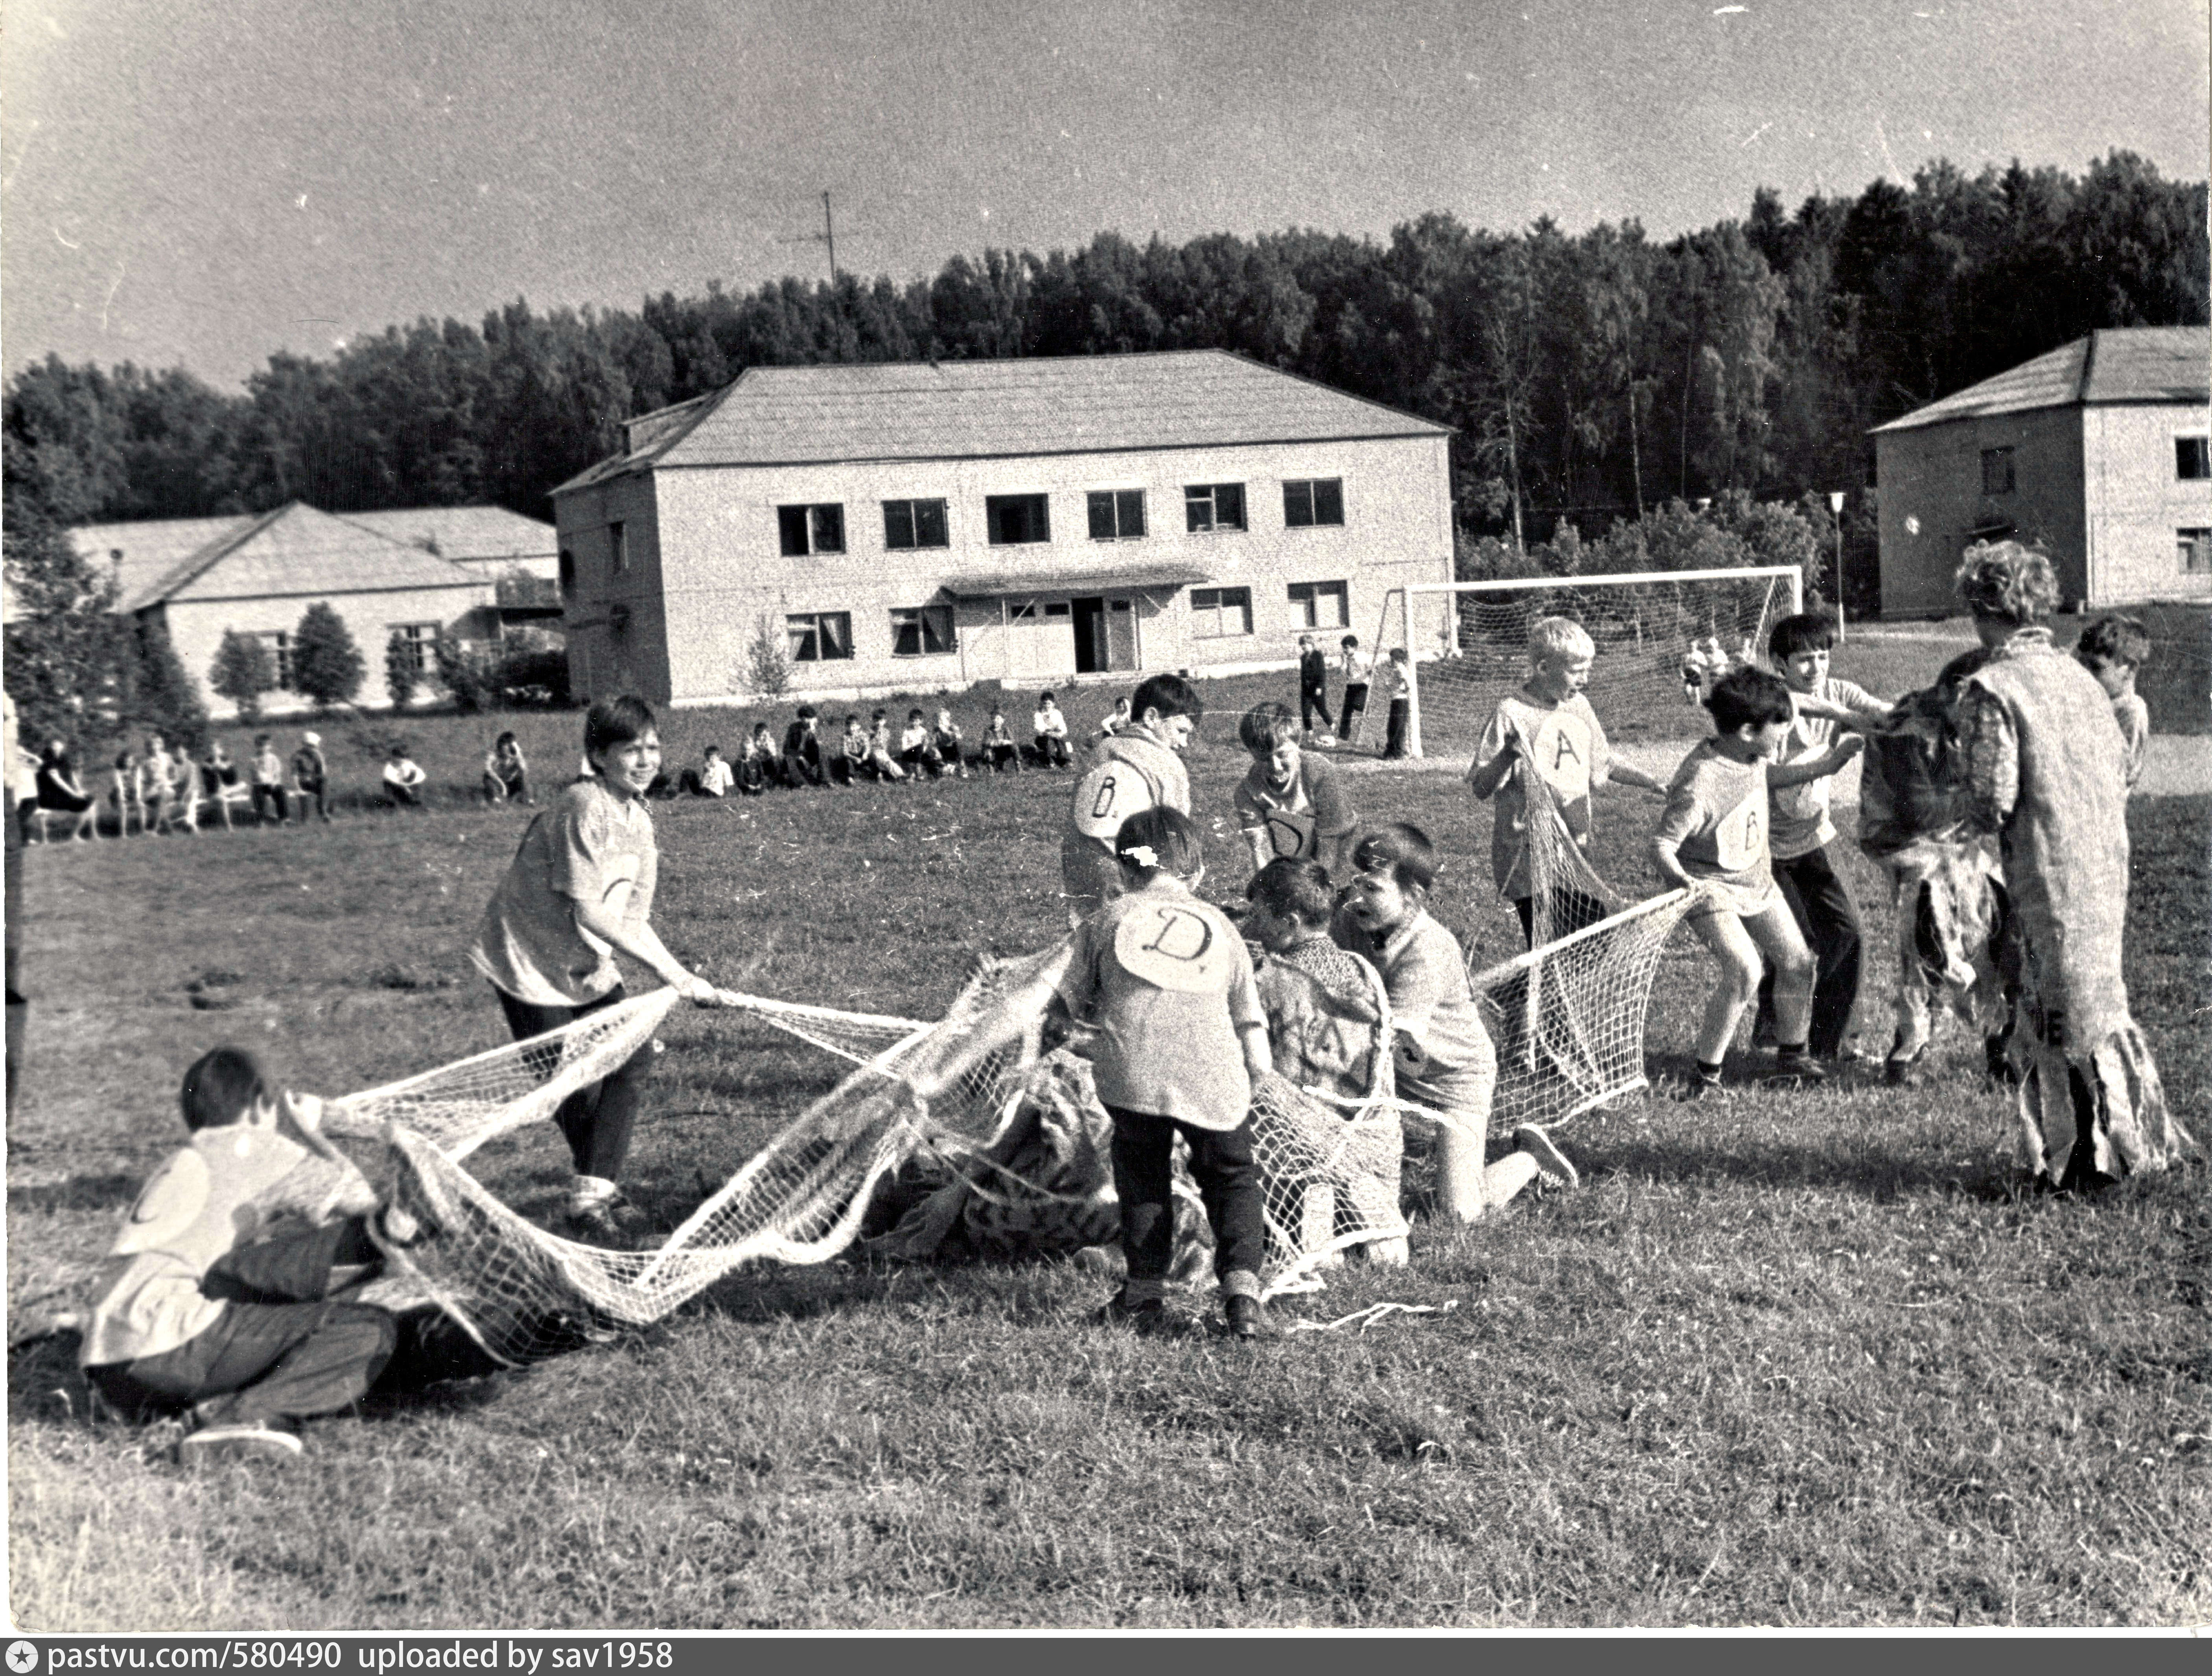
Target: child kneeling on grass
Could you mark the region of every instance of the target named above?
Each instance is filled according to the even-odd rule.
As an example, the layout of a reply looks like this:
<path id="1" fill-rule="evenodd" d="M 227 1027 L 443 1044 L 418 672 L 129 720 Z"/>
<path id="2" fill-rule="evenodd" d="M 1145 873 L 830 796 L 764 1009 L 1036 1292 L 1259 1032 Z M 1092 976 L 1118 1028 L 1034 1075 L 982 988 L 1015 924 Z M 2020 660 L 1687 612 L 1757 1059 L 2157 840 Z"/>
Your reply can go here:
<path id="1" fill-rule="evenodd" d="M 1575 1169 L 1539 1126 L 1526 1124 L 1515 1132 L 1516 1151 L 1486 1167 L 1484 1160 L 1498 1067 L 1495 1049 L 1479 1013 L 1458 940 L 1425 910 L 1437 871 L 1434 846 L 1421 829 L 1401 822 L 1364 835 L 1352 852 L 1353 879 L 1331 927 L 1336 943 L 1372 962 L 1382 976 L 1393 1015 L 1398 1091 L 1406 1101 L 1431 1108 L 1443 1117 L 1437 1147 L 1439 1205 L 1446 1213 L 1464 1223 L 1509 1201 L 1540 1175 L 1555 1185 L 1571 1187 L 1579 1181 Z"/>
<path id="2" fill-rule="evenodd" d="M 1221 911 L 1193 895 L 1204 873 L 1202 836 L 1182 811 L 1158 806 L 1131 815 L 1115 835 L 1115 852 L 1127 874 L 1127 889 L 1077 928 L 1057 1004 L 1097 1030 L 1091 1055 L 1097 1096 L 1113 1120 L 1112 1159 L 1128 1278 L 1103 1318 L 1139 1325 L 1159 1324 L 1173 1254 L 1172 1145 L 1181 1133 L 1216 1238 L 1216 1265 L 1229 1330 L 1240 1339 L 1256 1337 L 1265 1320 L 1259 1295 L 1265 1244 L 1263 1194 L 1253 1150 L 1252 1082 L 1272 1071 L 1267 1023 L 1257 997 L 1252 962 L 1243 938 Z"/>
<path id="3" fill-rule="evenodd" d="M 277 1090 L 250 1051 L 220 1047 L 198 1060 L 185 1075 L 179 1100 L 190 1140 L 146 1182 L 110 1255 L 105 1293 L 91 1314 L 81 1354 L 88 1381 L 116 1409 L 130 1416 L 184 1409 L 191 1429 L 177 1447 L 180 1460 L 249 1454 L 283 1457 L 301 1454 L 297 1422 L 346 1408 L 367 1393 L 393 1354 L 399 1333 L 390 1311 L 332 1295 L 374 1275 L 380 1264 L 378 1239 L 409 1242 L 418 1231 L 402 1211 L 355 1217 L 249 1244 L 261 1222 L 252 1201 L 315 1155 L 338 1157 L 319 1131 L 321 1102 Z"/>
<path id="4" fill-rule="evenodd" d="M 1358 820 L 1333 766 L 1302 750 L 1300 725 L 1286 704 L 1272 701 L 1255 707 L 1241 720 L 1238 734 L 1254 764 L 1232 796 L 1239 829 L 1251 850 L 1254 868 L 1263 869 L 1276 857 L 1313 859 L 1331 872 L 1340 871 Z"/>
<path id="5" fill-rule="evenodd" d="M 1743 667 L 1717 680 L 1705 701 L 1717 732 L 1688 753 L 1674 778 L 1652 846 L 1657 869 L 1668 884 L 1698 893 L 1688 922 L 1713 954 L 1717 973 L 1696 1042 L 1697 1068 L 1683 1097 L 1696 1100 L 1720 1086 L 1723 1061 L 1744 1010 L 1755 996 L 1765 961 L 1772 964 L 1778 1050 L 1771 1075 L 1776 1081 L 1818 1082 L 1826 1075 L 1808 1048 L 1816 962 L 1771 870 L 1768 834 L 1770 791 L 1831 775 L 1864 748 L 1863 739 L 1852 733 L 1823 755 L 1769 768 L 1785 743 L 1795 714 L 1790 689 L 1780 677 L 1757 667 Z"/>

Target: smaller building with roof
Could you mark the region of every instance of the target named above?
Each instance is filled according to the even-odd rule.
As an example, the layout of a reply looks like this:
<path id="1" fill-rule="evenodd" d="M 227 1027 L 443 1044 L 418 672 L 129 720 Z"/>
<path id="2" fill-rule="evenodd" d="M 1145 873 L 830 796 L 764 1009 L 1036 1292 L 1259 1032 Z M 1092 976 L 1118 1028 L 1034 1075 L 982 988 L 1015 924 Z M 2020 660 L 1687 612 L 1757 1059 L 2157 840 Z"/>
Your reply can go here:
<path id="1" fill-rule="evenodd" d="M 1959 610 L 1951 581 L 1964 550 L 1977 540 L 2016 538 L 2048 550 L 2069 603 L 2092 607 L 2158 599 L 2212 599 L 2212 327 L 2102 329 L 1875 429 L 1882 610 L 1885 616 L 1940 616 Z"/>
<path id="2" fill-rule="evenodd" d="M 213 664 L 226 632 L 235 630 L 261 638 L 275 656 L 280 690 L 270 695 L 270 707 L 284 706 L 292 640 L 308 605 L 325 601 L 343 620 L 368 665 L 362 700 L 371 706 L 384 701 L 383 658 L 391 635 L 400 634 L 426 679 L 435 675 L 436 647 L 441 641 L 495 640 L 501 632 L 495 578 L 347 519 L 295 502 L 258 516 L 85 525 L 70 531 L 78 553 L 117 581 L 118 612 L 163 622 L 180 661 L 214 714 L 228 715 L 233 707 L 208 689 Z"/>
<path id="3" fill-rule="evenodd" d="M 628 422 L 623 450 L 554 490 L 573 689 L 591 695 L 627 690 L 675 705 L 733 701 L 755 691 L 755 645 L 782 648 L 795 692 L 942 690 L 994 680 L 1023 689 L 1167 669 L 1218 674 L 1290 661 L 1300 634 L 1375 640 L 1388 589 L 1451 579 L 1449 428 L 1219 350 L 908 364 L 751 367 L 725 388 Z"/>

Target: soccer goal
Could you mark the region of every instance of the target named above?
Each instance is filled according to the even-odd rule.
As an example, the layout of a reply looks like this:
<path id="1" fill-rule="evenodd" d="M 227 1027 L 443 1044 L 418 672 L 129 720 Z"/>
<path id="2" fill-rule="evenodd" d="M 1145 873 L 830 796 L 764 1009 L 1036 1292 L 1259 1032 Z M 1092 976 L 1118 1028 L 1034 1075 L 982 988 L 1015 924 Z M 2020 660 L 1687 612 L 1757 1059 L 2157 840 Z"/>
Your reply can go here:
<path id="1" fill-rule="evenodd" d="M 1545 616 L 1565 616 L 1583 623 L 1598 648 L 1588 694 L 1606 718 L 1648 713 L 1654 705 L 1694 703 L 1700 682 L 1761 653 L 1771 623 L 1802 609 L 1803 581 L 1798 567 L 1784 566 L 1410 586 L 1387 593 L 1377 641 L 1379 656 L 1399 646 L 1408 652 L 1408 749 L 1413 756 L 1470 756 L 1499 696 L 1522 680 L 1529 627 Z"/>

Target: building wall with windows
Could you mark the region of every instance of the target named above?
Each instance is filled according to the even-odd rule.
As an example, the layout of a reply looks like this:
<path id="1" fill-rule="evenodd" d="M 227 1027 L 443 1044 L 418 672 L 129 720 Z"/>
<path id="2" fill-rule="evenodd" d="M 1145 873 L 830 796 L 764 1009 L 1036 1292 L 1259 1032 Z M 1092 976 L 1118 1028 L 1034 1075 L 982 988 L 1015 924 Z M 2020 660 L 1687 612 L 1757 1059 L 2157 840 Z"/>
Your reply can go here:
<path id="1" fill-rule="evenodd" d="M 2084 493 L 2089 584 L 2085 598 L 2096 604 L 2155 598 L 2212 598 L 2212 408 L 2131 406 L 2093 408 L 2083 410 Z"/>
<path id="2" fill-rule="evenodd" d="M 1018 688 L 1177 669 L 1219 673 L 1292 662 L 1300 633 L 1315 633 L 1331 648 L 1346 632 L 1373 643 L 1389 588 L 1450 580 L 1451 537 L 1446 438 L 1434 434 L 1346 441 L 1253 444 L 1016 458 L 657 469 L 562 492 L 556 501 L 563 564 L 569 568 L 571 676 L 582 693 L 628 689 L 677 704 L 729 701 L 750 689 L 751 647 L 764 632 L 787 649 L 793 691 L 930 689 L 1000 680 Z M 623 523 L 627 568 L 615 570 L 611 525 Z"/>
<path id="3" fill-rule="evenodd" d="M 2066 598 L 2077 600 L 2088 597 L 2083 500 L 2082 410 L 2073 408 L 1969 419 L 1876 437 L 1881 600 L 1884 616 L 1942 616 L 1961 610 L 1952 582 L 1963 551 L 1977 539 L 2016 538 L 2049 551 Z"/>

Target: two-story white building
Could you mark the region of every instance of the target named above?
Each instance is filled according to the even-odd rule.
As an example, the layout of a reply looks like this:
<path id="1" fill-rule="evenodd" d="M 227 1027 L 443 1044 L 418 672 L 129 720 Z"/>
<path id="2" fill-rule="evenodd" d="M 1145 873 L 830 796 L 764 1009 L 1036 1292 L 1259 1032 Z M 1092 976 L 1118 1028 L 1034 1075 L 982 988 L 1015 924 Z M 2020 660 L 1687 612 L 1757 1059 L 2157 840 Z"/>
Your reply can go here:
<path id="1" fill-rule="evenodd" d="M 1977 539 L 2016 537 L 2047 550 L 2068 601 L 2094 607 L 2142 600 L 2212 598 L 2212 327 L 2103 329 L 1875 429 L 1881 598 L 1884 616 L 1939 615 L 1959 610 L 1951 582 L 1963 550 Z"/>
<path id="2" fill-rule="evenodd" d="M 624 690 L 678 706 L 730 701 L 756 691 L 756 648 L 782 648 L 795 692 L 943 690 L 991 680 L 1022 686 L 1160 669 L 1215 674 L 1290 662 L 1300 633 L 1374 641 L 1388 589 L 1452 576 L 1447 428 L 1217 350 L 1131 355 L 907 364 L 752 367 L 723 390 L 629 422 L 624 450 L 554 490 L 573 689 L 593 695 Z"/>

